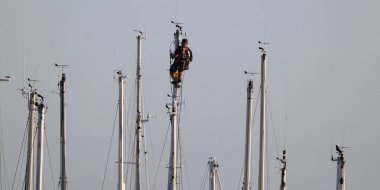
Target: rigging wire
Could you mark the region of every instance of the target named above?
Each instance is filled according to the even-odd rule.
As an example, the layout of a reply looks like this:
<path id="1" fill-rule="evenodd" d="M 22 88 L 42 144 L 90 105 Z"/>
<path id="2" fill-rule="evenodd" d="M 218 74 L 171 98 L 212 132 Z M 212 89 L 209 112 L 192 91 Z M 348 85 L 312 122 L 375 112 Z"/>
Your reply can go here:
<path id="1" fill-rule="evenodd" d="M 110 140 L 108 152 L 106 161 L 106 165 L 103 177 L 102 183 L 102 187 L 101 189 L 103 190 L 104 189 L 104 185 L 107 171 L 108 167 L 108 163 L 111 149 L 114 133 L 115 128 L 116 124 L 117 113 L 119 105 L 117 103 L 116 110 L 114 121 L 113 127 L 111 135 L 111 139 Z"/>
<path id="2" fill-rule="evenodd" d="M 184 155 L 184 151 L 182 145 L 182 139 L 180 138 L 180 134 L 179 132 L 179 136 L 178 138 L 179 142 L 180 156 L 180 161 L 183 159 L 183 163 L 185 172 L 188 185 L 188 188 L 191 189 L 190 187 L 188 169 L 187 170 L 186 160 Z M 180 162 L 180 166 L 181 170 L 181 175 L 182 175 L 182 166 L 182 162 Z M 182 180 L 182 176 L 181 176 L 181 181 Z M 183 184 L 182 181 L 181 182 L 181 184 Z"/>
<path id="3" fill-rule="evenodd" d="M 24 177 L 24 181 L 22 177 L 23 177 L 22 172 L 19 172 L 18 181 L 18 187 L 21 183 L 22 185 L 22 189 L 24 189 L 25 183 L 25 174 Z M 25 149 L 26 145 L 26 141 L 25 144 L 23 151 L 21 160 L 24 160 L 25 158 L 26 153 Z M 26 166 L 25 164 L 22 164 L 22 169 L 25 170 L 26 170 Z M 24 165 L 25 167 L 23 167 Z M 21 169 L 20 171 L 22 171 Z"/>
<path id="4" fill-rule="evenodd" d="M 17 164 L 16 169 L 13 180 L 11 189 L 13 190 L 14 185 L 15 183 L 16 177 L 20 163 L 21 156 L 23 152 L 23 149 L 25 141 L 26 135 L 27 127 L 29 124 L 29 118 L 28 118 L 25 129 L 24 130 L 24 135 L 21 145 L 19 154 Z"/>
<path id="5" fill-rule="evenodd" d="M 217 170 L 216 173 L 218 181 L 219 186 L 219 190 L 220 190 L 224 189 L 222 187 L 221 178 L 220 180 L 219 170 Z"/>
<path id="6" fill-rule="evenodd" d="M 144 147 L 145 161 L 146 179 L 147 190 L 150 190 L 151 184 L 151 180 L 148 168 L 148 157 L 147 144 L 149 144 L 151 148 L 149 149 L 154 150 L 152 140 L 150 129 L 151 128 L 147 127 L 146 126 L 143 122 L 143 137 Z M 154 159 L 155 161 L 154 154 L 151 154 L 150 153 L 152 162 L 149 162 L 152 164 L 152 168 L 155 168 Z M 142 102 L 144 110 L 146 110 L 143 89 L 142 90 Z M 147 139 L 145 138 L 148 134 L 149 138 L 148 142 L 151 142 L 149 143 L 146 142 Z M 143 114 L 144 116 L 144 111 Z M 149 119 L 148 117 L 147 119 Z"/>
<path id="7" fill-rule="evenodd" d="M 145 175 L 145 179 L 146 185 L 145 183 L 147 190 L 150 190 L 150 179 L 148 167 L 148 157 L 147 144 L 145 136 L 146 136 L 147 132 L 145 132 L 145 126 L 143 123 L 143 127 L 142 140 L 144 150 L 143 154 L 144 152 L 145 161 L 144 159 Z"/>
<path id="8" fill-rule="evenodd" d="M 144 159 L 145 174 L 145 178 L 146 186 L 147 190 L 150 190 L 150 183 L 148 169 L 148 159 L 147 155 L 148 153 L 146 145 L 145 134 L 145 132 L 142 133 L 145 135 L 142 135 L 142 139 L 144 151 L 143 154 L 144 152 L 145 161 Z M 146 126 L 144 125 L 143 125 L 144 127 Z"/>
<path id="9" fill-rule="evenodd" d="M 124 107 L 124 111 L 126 111 L 125 118 L 125 121 L 126 125 L 124 126 L 124 130 L 126 127 L 127 131 L 127 134 L 125 134 L 125 138 L 128 134 L 129 143 L 127 144 L 131 145 L 132 144 L 131 141 L 133 139 L 132 136 L 132 130 L 129 128 L 132 128 L 134 123 L 134 121 L 133 117 L 135 116 L 134 114 L 130 114 L 132 111 L 133 110 L 135 109 L 134 104 L 132 104 L 133 100 L 137 97 L 136 96 L 135 94 L 136 90 L 134 86 L 132 89 L 132 95 L 131 95 L 129 100 L 129 104 L 127 108 L 127 110 L 125 110 L 126 108 Z M 128 125 L 128 116 L 130 116 L 129 121 L 130 122 Z M 129 147 L 130 149 L 132 148 L 130 147 Z"/>
<path id="10" fill-rule="evenodd" d="M 270 163 L 268 149 L 269 151 L 269 146 L 266 146 L 265 150 L 266 158 L 266 164 L 267 162 L 266 167 L 266 172 L 267 170 L 266 175 L 266 179 L 267 185 L 266 183 L 267 188 L 265 189 L 270 190 L 270 185 L 269 187 L 270 183 L 270 178 L 269 171 Z M 267 134 L 266 135 L 267 137 Z"/>
<path id="11" fill-rule="evenodd" d="M 52 164 L 50 150 L 49 146 L 48 141 L 46 130 L 46 129 L 44 130 L 46 143 L 49 161 L 50 166 L 50 170 L 51 178 L 53 186 L 53 189 L 56 190 L 56 189 L 54 185 L 55 184 L 56 184 L 54 181 L 54 176 L 52 166 Z"/>
<path id="12" fill-rule="evenodd" d="M 208 171 L 208 167 L 206 164 L 206 168 L 203 177 L 204 175 L 203 180 L 201 184 L 200 190 L 204 190 L 207 178 L 209 172 Z"/>
<path id="13" fill-rule="evenodd" d="M 268 95 L 268 91 L 266 94 L 268 101 L 267 100 L 270 113 L 271 125 L 271 126 L 273 133 L 276 147 L 277 155 L 277 157 L 279 157 L 279 153 L 278 144 L 276 132 L 274 128 L 274 124 L 272 111 L 271 108 L 270 99 Z"/>
<path id="14" fill-rule="evenodd" d="M 261 90 L 261 87 L 260 87 L 258 92 L 256 100 L 255 107 L 253 115 L 253 121 L 255 121 L 256 113 L 258 108 L 258 104 L 262 88 Z M 244 170 L 244 166 L 245 158 L 242 165 L 241 173 L 237 189 L 239 189 L 242 181 L 242 178 Z M 252 168 L 252 165 L 251 166 Z"/>
<path id="15" fill-rule="evenodd" d="M 129 162 L 127 162 L 127 169 L 125 179 L 126 181 L 128 178 L 129 170 L 130 172 L 130 178 L 131 182 L 130 185 L 130 189 L 132 189 L 132 185 L 135 183 L 132 183 L 133 179 L 134 179 L 134 175 L 132 174 L 135 174 L 133 168 L 129 166 L 132 165 L 136 165 L 136 163 L 132 161 L 136 160 L 135 159 L 135 156 L 134 151 L 135 153 L 135 148 L 136 144 L 134 140 L 131 147 L 130 151 L 133 153 L 129 154 Z"/>
<path id="16" fill-rule="evenodd" d="M 151 133 L 149 131 L 148 135 L 151 143 L 150 142 L 151 150 L 154 150 L 153 146 Z M 156 168 L 154 160 L 155 160 L 154 155 L 153 153 L 152 155 L 152 160 L 153 160 L 152 164 L 152 168 Z"/>
<path id="17" fill-rule="evenodd" d="M 146 126 L 144 123 L 144 121 L 142 121 L 142 123 L 141 134 L 144 151 L 144 159 L 145 175 L 146 189 L 149 190 L 150 190 L 150 180 L 148 168 L 148 154 L 147 147 L 146 138 L 145 138 L 149 128 L 146 128 Z M 140 119 L 143 119 L 145 113 L 144 110 L 146 110 L 144 98 L 144 91 L 142 83 L 143 83 L 142 79 L 140 79 L 141 81 L 141 97 L 142 107 L 141 114 L 142 118 Z M 148 117 L 146 121 L 150 120 L 149 119 Z M 148 130 L 145 130 L 146 129 Z"/>
<path id="18" fill-rule="evenodd" d="M 3 165 L 4 169 L 5 177 L 5 183 L 4 187 L 6 190 L 8 186 L 9 188 L 9 177 L 8 175 L 6 161 L 4 155 L 5 155 L 3 139 L 3 125 L 2 116 L 1 107 L 0 109 L 0 142 L 0 150 L 1 155 L 0 157 L 1 161 L 0 165 Z M 0 178 L 1 182 L 3 180 L 2 178 L 3 176 L 1 175 L 2 171 L 1 169 L 0 172 Z M 0 188 L 2 188 L 2 183 L 0 183 Z"/>
<path id="19" fill-rule="evenodd" d="M 268 102 L 267 100 L 270 116 L 271 124 L 271 128 L 273 133 L 273 137 L 275 142 L 275 146 L 277 155 L 277 157 L 280 157 L 279 152 L 278 146 L 278 142 L 276 132 L 274 128 L 275 128 L 272 111 L 270 101 L 268 90 L 267 91 L 266 96 L 268 100 Z M 270 185 L 270 180 L 269 169 L 270 165 L 269 154 L 269 146 L 266 146 L 265 155 L 266 153 L 266 160 L 267 164 L 266 166 L 267 172 L 266 171 L 267 182 L 267 189 L 269 190 L 270 188 L 269 183 Z M 268 137 L 268 133 L 266 133 L 266 137 L 268 140 L 267 135 Z M 267 120 L 266 123 L 268 123 Z M 266 120 L 268 119 L 267 117 Z"/>
<path id="20" fill-rule="evenodd" d="M 126 164 L 125 179 L 124 179 L 126 182 L 130 173 L 130 178 L 131 182 L 132 182 L 133 178 L 133 171 L 131 165 L 132 164 L 133 164 L 134 157 L 135 137 L 135 132 L 131 132 L 136 130 L 133 129 L 134 125 L 136 115 L 134 114 L 133 110 L 137 109 L 136 108 L 133 100 L 136 99 L 136 90 L 135 85 L 130 85 L 132 86 L 131 95 L 129 101 L 128 107 L 123 109 L 127 109 L 125 116 L 125 121 L 126 125 L 123 127 L 127 129 L 127 134 L 125 134 L 125 137 L 129 136 L 128 146 L 125 146 L 130 150 L 125 152 L 129 152 L 128 156 L 127 166 Z M 133 183 L 128 183 L 130 184 L 130 189 L 132 185 L 132 184 Z M 135 84 L 136 82 L 136 76 L 134 82 Z M 129 124 L 128 121 L 128 116 L 129 118 Z M 135 69 L 135 64 L 134 67 Z M 132 137 L 133 134 L 133 139 Z"/>
<path id="21" fill-rule="evenodd" d="M 333 155 L 333 151 L 332 138 L 331 125 L 331 121 L 329 124 L 329 129 L 330 135 L 329 133 L 330 141 L 330 153 L 332 157 Z"/>
<path id="22" fill-rule="evenodd" d="M 162 159 L 162 158 L 166 144 L 169 131 L 170 127 L 170 120 L 168 126 L 168 128 L 167 129 L 165 138 L 163 146 L 160 157 L 159 162 L 157 167 L 157 171 L 154 179 L 153 190 L 155 190 L 157 179 L 158 174 Z"/>
<path id="23" fill-rule="evenodd" d="M 285 149 L 284 147 L 285 151 L 287 148 L 287 139 L 288 123 L 288 104 L 287 99 L 288 101 L 287 94 L 287 82 L 285 85 L 285 122 L 284 137 L 284 145 Z"/>
<path id="24" fill-rule="evenodd" d="M 242 179 L 244 168 L 244 161 L 242 164 L 241 170 L 240 174 L 241 173 L 238 185 L 237 190 L 241 189 L 240 188 L 240 184 L 241 186 Z"/>

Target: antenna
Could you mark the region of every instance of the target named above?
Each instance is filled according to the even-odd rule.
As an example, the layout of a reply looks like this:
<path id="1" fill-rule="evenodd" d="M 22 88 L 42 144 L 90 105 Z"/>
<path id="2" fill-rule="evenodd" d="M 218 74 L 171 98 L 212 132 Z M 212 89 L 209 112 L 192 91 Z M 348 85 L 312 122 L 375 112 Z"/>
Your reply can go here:
<path id="1" fill-rule="evenodd" d="M 140 39 L 146 39 L 147 38 L 147 34 L 145 31 L 145 33 L 140 30 L 134 29 L 136 30 L 132 30 L 137 33 L 137 37 L 140 37 Z"/>
<path id="2" fill-rule="evenodd" d="M 55 63 L 55 65 L 54 63 L 55 67 L 61 67 L 62 72 L 61 70 L 62 74 L 64 69 L 64 68 L 68 68 L 70 66 L 68 65 L 63 65 L 62 63 L 62 65 Z"/>
<path id="3" fill-rule="evenodd" d="M 134 32 L 135 32 L 142 36 L 143 34 L 143 32 L 139 30 L 135 29 Z"/>
<path id="4" fill-rule="evenodd" d="M 271 43 L 259 41 L 258 40 L 259 48 L 263 53 L 266 53 L 265 48 L 263 48 Z"/>
<path id="5" fill-rule="evenodd" d="M 0 78 L 0 82 L 10 82 L 10 79 L 14 77 L 12 76 L 8 75 L 10 76 L 5 76 L 4 78 Z"/>
<path id="6" fill-rule="evenodd" d="M 180 26 L 184 24 L 179 22 L 173 21 L 170 22 L 176 26 L 176 27 L 180 29 L 181 33 L 182 31 L 182 26 Z"/>
<path id="7" fill-rule="evenodd" d="M 23 88 L 25 88 L 25 67 L 26 57 L 25 59 L 26 55 L 26 48 L 24 43 L 23 52 Z"/>
<path id="8" fill-rule="evenodd" d="M 258 41 L 259 44 L 265 45 L 269 45 L 270 43 Z"/>
<path id="9" fill-rule="evenodd" d="M 28 86 L 32 89 L 34 88 L 32 87 L 35 86 L 36 81 L 37 82 L 39 82 L 39 80 L 27 78 L 28 81 L 31 82 L 32 82 L 33 86 L 31 84 L 28 84 Z"/>
<path id="10" fill-rule="evenodd" d="M 285 122 L 284 137 L 284 146 L 286 150 L 287 148 L 287 138 L 288 122 L 288 105 L 287 90 L 287 81 L 285 81 Z"/>
<path id="11" fill-rule="evenodd" d="M 252 76 L 258 74 L 260 73 L 254 72 L 249 72 L 245 70 L 244 73 L 246 75 L 250 75 Z"/>
<path id="12" fill-rule="evenodd" d="M 129 77 L 127 75 L 123 75 L 123 74 L 122 70 L 114 70 L 118 76 L 118 77 L 127 78 Z M 116 79 L 116 78 L 115 77 L 115 79 Z"/>

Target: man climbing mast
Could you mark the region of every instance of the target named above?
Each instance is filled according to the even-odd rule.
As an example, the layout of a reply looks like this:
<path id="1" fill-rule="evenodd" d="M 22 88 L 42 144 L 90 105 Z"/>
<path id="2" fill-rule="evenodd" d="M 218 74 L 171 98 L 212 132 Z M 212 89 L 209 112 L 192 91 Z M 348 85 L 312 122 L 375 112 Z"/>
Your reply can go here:
<path id="1" fill-rule="evenodd" d="M 174 61 L 170 68 L 170 75 L 173 79 L 172 84 L 177 84 L 181 82 L 183 71 L 189 69 L 189 65 L 193 58 L 191 49 L 188 46 L 188 41 L 185 37 L 183 40 L 182 38 L 181 46 L 178 46 L 174 53 L 171 53 L 170 56 Z"/>

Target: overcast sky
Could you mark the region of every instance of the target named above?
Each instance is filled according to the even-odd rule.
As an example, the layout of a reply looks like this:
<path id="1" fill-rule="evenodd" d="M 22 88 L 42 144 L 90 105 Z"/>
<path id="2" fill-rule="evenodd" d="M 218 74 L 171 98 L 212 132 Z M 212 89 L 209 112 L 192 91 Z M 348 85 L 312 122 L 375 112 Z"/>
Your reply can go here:
<path id="1" fill-rule="evenodd" d="M 380 86 L 380 44 L 380 2 L 375 0 L 336 0 L 332 1 L 292 0 L 287 1 L 243 0 L 234 1 L 222 0 L 164 0 L 160 1 L 114 0 L 101 1 L 83 0 L 40 0 L 36 1 L 14 0 L 0 0 L 0 77 L 14 75 L 10 83 L 0 83 L 0 100 L 1 124 L 4 156 L 10 184 L 13 180 L 28 115 L 27 102 L 18 89 L 23 87 L 23 62 L 25 62 L 25 76 L 40 80 L 36 87 L 40 93 L 47 97 L 46 130 L 51 158 L 54 183 L 50 174 L 49 158 L 45 155 L 45 189 L 51 189 L 58 184 L 59 170 L 59 96 L 51 91 L 58 91 L 57 85 L 61 71 L 53 66 L 54 63 L 71 65 L 65 71 L 67 75 L 67 168 L 69 190 L 101 189 L 108 149 L 115 117 L 118 95 L 114 69 L 121 69 L 130 77 L 126 83 L 126 110 L 130 110 L 134 83 L 136 58 L 136 35 L 132 30 L 139 29 L 148 32 L 147 39 L 143 41 L 143 64 L 144 110 L 158 116 L 146 125 L 147 148 L 149 160 L 148 167 L 152 186 L 164 144 L 169 121 L 165 106 L 170 100 L 167 96 L 170 91 L 168 70 L 169 64 L 169 50 L 175 28 L 169 21 L 174 20 L 182 22 L 194 55 L 194 61 L 185 75 L 181 121 L 181 134 L 183 153 L 186 163 L 182 167 L 184 189 L 197 189 L 201 187 L 205 169 L 209 156 L 215 156 L 220 165 L 220 175 L 224 189 L 240 189 L 244 150 L 246 98 L 246 86 L 248 77 L 243 74 L 244 70 L 260 72 L 260 54 L 257 41 L 269 41 L 267 67 L 269 108 L 268 113 L 268 189 L 278 189 L 280 180 L 277 147 L 279 152 L 286 147 L 288 154 L 288 188 L 293 190 L 310 189 L 335 189 L 336 164 L 330 161 L 332 147 L 337 144 L 349 147 L 345 151 L 347 163 L 347 189 L 377 189 L 380 166 L 375 162 L 380 156 L 379 141 Z M 257 111 L 253 128 L 253 166 L 252 189 L 257 189 L 259 115 Z M 166 143 L 156 182 L 156 190 L 166 188 L 169 147 Z M 114 135 L 105 189 L 116 188 L 115 166 L 117 145 Z M 22 177 L 25 166 L 25 157 L 17 173 L 15 189 L 21 189 Z M 259 76 L 253 76 L 254 83 L 255 103 L 259 90 Z M 132 129 L 133 120 L 128 119 L 128 127 Z M 2 167 L 2 177 L 6 173 Z"/>

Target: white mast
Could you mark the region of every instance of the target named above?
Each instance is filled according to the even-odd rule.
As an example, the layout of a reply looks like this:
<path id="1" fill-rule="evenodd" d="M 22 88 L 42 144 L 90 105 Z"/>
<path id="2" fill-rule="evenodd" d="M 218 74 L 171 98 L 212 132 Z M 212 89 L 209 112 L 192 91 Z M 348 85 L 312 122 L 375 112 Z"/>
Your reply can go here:
<path id="1" fill-rule="evenodd" d="M 140 176 L 140 146 L 141 142 L 140 138 L 142 125 L 142 117 L 143 119 L 142 110 L 142 91 L 141 70 L 141 40 L 145 38 L 142 37 L 143 33 L 140 31 L 136 31 L 138 32 L 137 39 L 137 65 L 136 78 L 136 82 L 137 96 L 136 94 L 137 100 L 137 104 L 136 125 L 136 164 L 135 162 L 136 167 L 135 176 L 136 174 L 135 181 L 136 179 L 135 184 L 136 190 L 140 190 L 141 183 Z"/>
<path id="2" fill-rule="evenodd" d="M 212 190 L 216 190 L 216 182 L 218 173 L 217 171 L 219 166 L 216 160 L 214 159 L 216 158 L 210 157 L 208 162 L 209 170 L 209 189 Z"/>
<path id="3" fill-rule="evenodd" d="M 44 122 L 45 118 L 45 114 L 46 108 L 45 110 L 45 106 L 42 101 L 41 103 L 38 104 L 38 115 L 39 113 L 38 122 L 37 150 L 37 162 L 36 181 L 36 190 L 42 190 L 43 188 L 43 169 L 44 141 L 45 124 Z"/>
<path id="4" fill-rule="evenodd" d="M 117 164 L 118 162 L 118 190 L 124 190 L 124 183 L 123 166 L 124 162 L 123 157 L 123 139 L 124 115 L 123 108 L 124 102 L 123 97 L 124 97 L 123 93 L 123 89 L 124 81 L 125 76 L 123 76 L 121 71 L 118 71 L 117 74 L 118 74 L 119 88 L 119 142 L 118 159 Z"/>
<path id="5" fill-rule="evenodd" d="M 286 181 L 287 169 L 287 165 L 286 150 L 283 150 L 283 155 L 282 159 L 278 158 L 277 158 L 281 163 L 282 164 L 281 171 L 281 179 L 280 190 L 286 190 Z"/>
<path id="6" fill-rule="evenodd" d="M 337 162 L 337 173 L 336 186 L 336 190 L 345 190 L 346 188 L 345 168 L 345 164 L 346 162 L 344 158 L 343 150 L 338 146 L 336 144 L 336 150 L 338 154 L 338 157 L 335 158 L 332 156 L 331 160 Z"/>
<path id="7" fill-rule="evenodd" d="M 33 185 L 34 185 L 33 181 L 34 177 L 33 178 L 34 168 L 34 136 L 35 132 L 34 117 L 36 98 L 35 99 L 36 93 L 32 87 L 31 92 L 28 93 L 29 97 L 29 124 L 28 135 L 27 164 L 26 168 L 25 185 L 25 190 L 33 190 Z"/>
<path id="8" fill-rule="evenodd" d="M 251 188 L 251 148 L 252 142 L 251 138 L 252 134 L 251 135 L 252 123 L 252 115 L 253 85 L 253 81 L 251 78 L 249 81 L 248 79 L 247 92 L 247 110 L 246 129 L 246 135 L 245 154 L 245 158 L 244 175 L 243 190 L 250 190 Z"/>
<path id="9" fill-rule="evenodd" d="M 61 190 L 66 190 L 67 181 L 66 170 L 66 127 L 65 108 L 65 104 L 66 84 L 66 77 L 65 73 L 62 73 L 62 78 L 60 82 L 59 81 L 60 93 L 60 142 L 61 140 L 60 149 L 60 182 L 59 182 Z M 63 70 L 63 64 L 62 66 L 61 64 L 62 68 Z"/>
<path id="10" fill-rule="evenodd" d="M 262 50 L 261 61 L 261 105 L 260 126 L 260 150 L 259 167 L 258 188 L 258 190 L 264 190 L 264 178 L 265 170 L 264 172 L 265 166 L 265 162 L 266 132 L 266 51 L 261 47 L 259 48 Z"/>
<path id="11" fill-rule="evenodd" d="M 178 141 L 177 143 L 178 133 L 178 94 L 180 87 L 181 89 L 180 85 L 174 84 L 172 90 L 173 88 L 171 99 L 172 97 L 172 104 L 171 102 L 172 108 L 170 114 L 171 128 L 172 126 L 171 135 L 171 145 L 170 154 L 169 165 L 168 184 L 168 190 L 176 190 L 177 188 L 177 149 Z M 174 35 L 174 42 L 175 50 L 179 45 L 179 37 L 181 28 L 177 23 L 176 26 L 176 31 Z"/>

